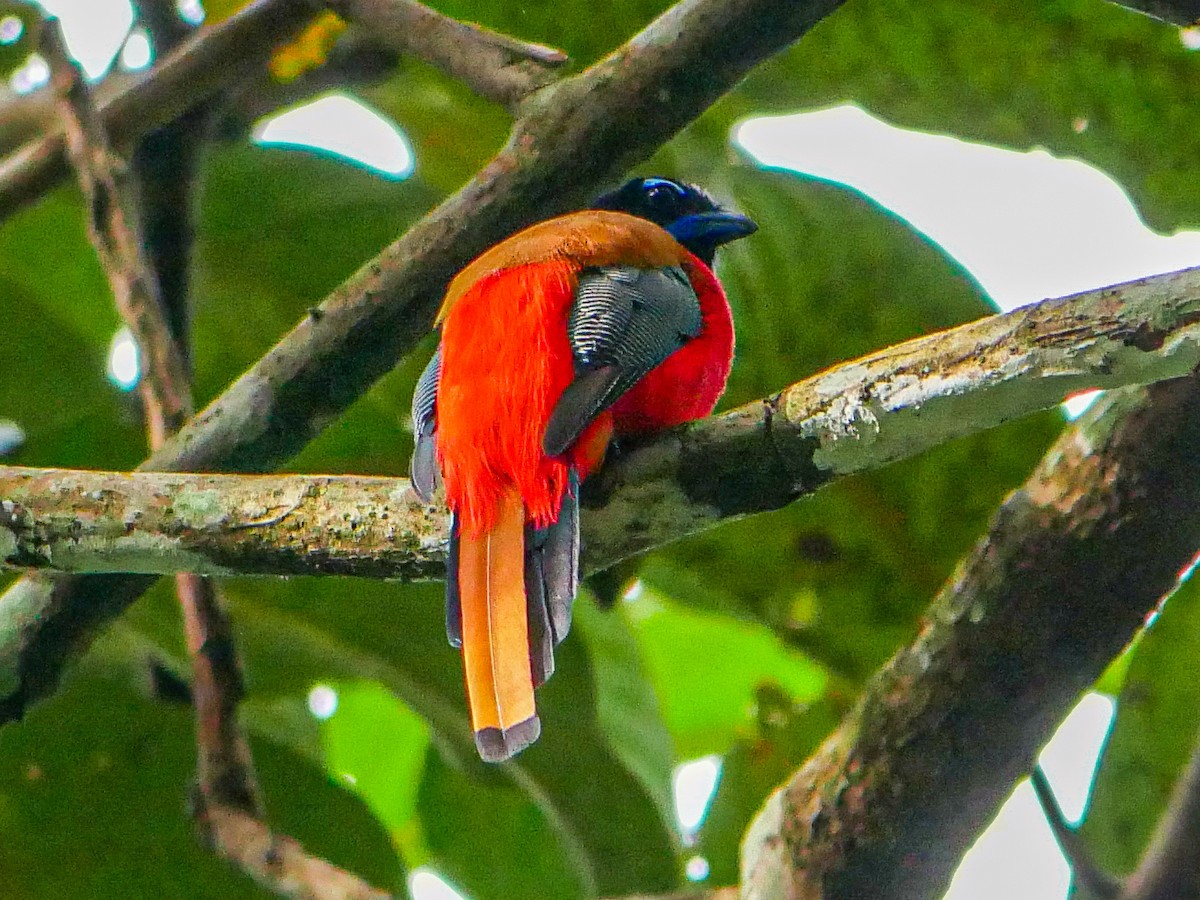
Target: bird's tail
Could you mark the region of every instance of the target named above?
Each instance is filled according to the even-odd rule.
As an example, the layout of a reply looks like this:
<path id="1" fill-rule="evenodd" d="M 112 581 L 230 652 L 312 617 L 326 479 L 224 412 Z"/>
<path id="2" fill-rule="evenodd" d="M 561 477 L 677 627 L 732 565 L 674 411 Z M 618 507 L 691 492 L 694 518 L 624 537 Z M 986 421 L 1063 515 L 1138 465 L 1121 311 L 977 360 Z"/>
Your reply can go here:
<path id="1" fill-rule="evenodd" d="M 452 638 L 456 629 L 461 638 L 468 698 L 477 747 L 482 758 L 488 761 L 504 761 L 535 741 L 540 733 L 540 721 L 536 713 L 530 659 L 530 643 L 525 583 L 525 514 L 520 495 L 513 489 L 502 496 L 495 524 L 482 535 L 453 534 L 450 563 L 456 575 L 454 588 L 458 598 L 452 598 L 447 612 L 456 611 L 461 621 L 449 622 Z M 457 599 L 457 610 L 453 610 L 453 599 Z"/>

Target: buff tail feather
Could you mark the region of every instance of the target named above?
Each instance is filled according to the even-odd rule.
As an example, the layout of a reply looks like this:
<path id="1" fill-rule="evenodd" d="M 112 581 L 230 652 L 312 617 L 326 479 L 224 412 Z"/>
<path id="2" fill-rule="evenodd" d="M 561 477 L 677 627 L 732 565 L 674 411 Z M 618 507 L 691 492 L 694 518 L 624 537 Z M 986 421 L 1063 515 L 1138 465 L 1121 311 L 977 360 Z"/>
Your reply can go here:
<path id="1" fill-rule="evenodd" d="M 454 552 L 457 573 L 456 586 L 466 684 L 477 748 L 483 759 L 502 762 L 534 742 L 540 734 L 540 722 L 536 713 L 530 662 L 530 639 L 525 586 L 525 515 L 521 499 L 514 490 L 502 496 L 496 521 L 490 530 L 478 536 L 456 534 Z"/>

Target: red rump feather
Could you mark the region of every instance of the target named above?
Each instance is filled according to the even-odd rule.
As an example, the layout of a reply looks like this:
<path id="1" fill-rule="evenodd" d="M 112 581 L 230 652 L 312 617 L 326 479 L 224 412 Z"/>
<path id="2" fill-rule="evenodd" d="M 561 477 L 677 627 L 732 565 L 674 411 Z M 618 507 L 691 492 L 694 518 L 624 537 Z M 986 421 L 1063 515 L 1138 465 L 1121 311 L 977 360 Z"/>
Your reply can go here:
<path id="1" fill-rule="evenodd" d="M 698 296 L 704 323 L 703 332 L 659 365 L 592 423 L 569 452 L 553 459 L 542 453 L 542 437 L 555 404 L 575 374 L 566 326 L 581 265 L 574 260 L 561 258 L 500 270 L 480 279 L 457 301 L 443 324 L 443 353 L 456 362 L 442 371 L 438 394 L 439 426 L 438 455 L 450 507 L 456 510 L 463 533 L 479 535 L 492 526 L 501 495 L 511 486 L 520 493 L 529 521 L 539 528 L 556 521 L 571 465 L 577 467 L 582 481 L 601 461 L 610 436 L 659 430 L 709 415 L 723 391 L 733 358 L 734 330 L 726 297 L 712 271 L 689 253 L 682 263 Z"/>
<path id="2" fill-rule="evenodd" d="M 572 464 L 585 476 L 600 462 L 611 426 L 611 415 L 601 415 L 569 453 L 552 459 L 541 452 L 545 426 L 558 399 L 575 374 L 566 326 L 580 265 L 562 258 L 498 271 L 480 280 L 457 301 L 444 323 L 442 336 L 445 358 L 455 361 L 442 372 L 437 401 L 439 416 L 438 455 L 449 505 L 458 512 L 460 528 L 467 534 L 480 535 L 494 524 L 500 497 L 510 485 L 519 491 L 528 519 L 539 528 L 556 521 Z"/>

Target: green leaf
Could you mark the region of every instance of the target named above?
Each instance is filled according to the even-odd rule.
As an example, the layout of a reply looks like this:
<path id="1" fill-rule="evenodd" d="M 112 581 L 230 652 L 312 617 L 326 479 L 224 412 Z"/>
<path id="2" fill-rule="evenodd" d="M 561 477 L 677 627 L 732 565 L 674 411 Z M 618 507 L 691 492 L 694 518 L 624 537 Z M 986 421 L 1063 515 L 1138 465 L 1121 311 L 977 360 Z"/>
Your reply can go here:
<path id="1" fill-rule="evenodd" d="M 781 784 L 807 759 L 839 721 L 844 710 L 844 703 L 827 697 L 811 704 L 799 703 L 778 685 L 764 681 L 757 687 L 755 709 L 757 724 L 754 733 L 739 740 L 723 759 L 720 778 L 711 806 L 700 831 L 697 850 L 710 864 L 708 882 L 715 885 L 737 884 L 739 878 L 738 860 L 741 841 L 747 827 L 770 793 Z"/>
<path id="2" fill-rule="evenodd" d="M 7 898 L 150 896 L 189 898 L 270 896 L 202 847 L 186 812 L 195 763 L 192 713 L 186 708 L 150 699 L 147 660 L 129 634 L 118 632 L 101 640 L 55 696 L 0 733 L 0 866 Z M 298 839 L 312 852 L 365 877 L 384 889 L 403 890 L 404 875 L 389 840 L 360 801 L 328 781 L 318 765 L 272 742 L 255 740 L 255 756 L 273 827 Z"/>
<path id="3" fill-rule="evenodd" d="M 523 897 L 579 898 L 596 895 L 596 888 L 559 848 L 552 826 L 529 795 L 512 786 L 492 780 L 479 782 L 462 769 L 448 764 L 441 754 L 431 750 L 420 787 L 419 807 L 424 831 L 432 855 L 431 864 L 476 900 Z"/>
<path id="4" fill-rule="evenodd" d="M 573 638 L 559 647 L 557 672 L 538 695 L 544 733 L 538 743 L 505 766 L 488 766 L 478 760 L 468 725 L 459 654 L 447 645 L 444 630 L 442 585 L 398 586 L 347 579 L 313 579 L 287 581 L 239 580 L 226 586 L 246 664 L 247 685 L 252 699 L 305 696 L 313 684 L 366 679 L 383 685 L 428 723 L 433 744 L 470 782 L 518 790 L 523 803 L 531 803 L 546 826 L 537 831 L 549 845 L 535 848 L 524 833 L 494 844 L 495 866 L 518 866 L 529 853 L 556 856 L 585 893 L 617 894 L 671 888 L 680 876 L 674 836 L 655 797 L 611 747 L 598 717 L 595 678 L 585 641 Z M 128 620 L 140 635 L 177 657 L 179 653 L 175 624 L 162 605 L 171 603 L 168 590 L 159 589 L 135 608 Z M 485 798 L 441 811 L 458 855 L 473 852 L 471 817 L 489 814 Z M 424 813 L 420 828 L 433 855 L 447 854 Z M 490 895 L 489 882 L 462 877 L 459 884 L 479 900 Z M 392 749 L 378 733 L 367 745 L 368 752 L 385 753 Z"/>
<path id="5" fill-rule="evenodd" d="M 683 760 L 726 751 L 739 733 L 755 720 L 755 689 L 763 679 L 774 679 L 801 702 L 811 702 L 824 695 L 827 679 L 825 673 L 809 659 L 785 647 L 773 633 L 761 625 L 726 616 L 689 609 L 667 600 L 647 587 L 633 600 L 623 604 L 662 706 L 666 723 Z M 654 581 L 653 564 L 647 568 L 647 581 Z"/>
<path id="6" fill-rule="evenodd" d="M 419 823 L 416 819 L 418 790 L 429 745 L 429 729 L 425 722 L 401 703 L 383 686 L 373 682 L 336 683 L 337 706 L 335 712 L 321 726 L 321 740 L 328 769 L 333 778 L 341 777 L 355 794 L 359 795 L 405 850 L 408 861 L 414 865 L 424 861 Z"/>
<path id="7" fill-rule="evenodd" d="M 600 611 L 585 592 L 576 600 L 572 632 L 586 643 L 594 674 L 598 724 L 619 757 L 654 799 L 665 822 L 674 822 L 671 780 L 676 760 L 673 738 L 664 720 L 662 706 L 655 692 L 629 612 L 622 606 Z"/>
<path id="8" fill-rule="evenodd" d="M 83 209 L 74 191 L 62 188 L 0 226 L 0 259 L 4 259 L 4 274 L 0 278 L 0 312 L 8 358 L 0 384 L 0 416 L 12 420 L 24 431 L 27 440 L 6 462 L 23 465 L 54 465 L 99 468 L 129 468 L 142 458 L 145 438 L 140 413 L 140 399 L 117 388 L 105 377 L 109 344 L 120 324 L 110 293 L 83 230 Z"/>
<path id="9" fill-rule="evenodd" d="M 1200 583 L 1191 577 L 1169 598 L 1151 627 L 1140 637 L 1130 662 L 1117 703 L 1116 716 L 1102 755 L 1082 833 L 1097 861 L 1113 872 L 1133 871 L 1159 819 L 1166 809 L 1172 788 L 1188 762 L 1198 737 L 1196 711 L 1200 703 L 1200 688 L 1194 675 L 1194 661 L 1200 653 Z"/>

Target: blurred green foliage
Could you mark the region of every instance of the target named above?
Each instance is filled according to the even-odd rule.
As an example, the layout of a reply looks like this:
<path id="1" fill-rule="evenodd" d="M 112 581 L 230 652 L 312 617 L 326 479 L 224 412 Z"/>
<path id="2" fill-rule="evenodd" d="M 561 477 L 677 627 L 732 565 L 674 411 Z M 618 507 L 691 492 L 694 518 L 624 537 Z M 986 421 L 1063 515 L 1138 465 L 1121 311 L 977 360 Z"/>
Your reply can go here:
<path id="1" fill-rule="evenodd" d="M 613 576 L 605 593 L 618 596 L 639 576 L 643 592 L 607 615 L 585 604 L 541 700 L 544 738 L 509 766 L 488 769 L 475 758 L 466 723 L 459 659 L 442 634 L 441 587 L 374 584 L 333 579 L 235 580 L 226 586 L 246 663 L 249 698 L 244 709 L 275 825 L 382 886 L 400 890 L 405 869 L 429 863 L 475 898 L 590 896 L 666 890 L 683 883 L 683 856 L 699 851 L 710 860 L 714 884 L 734 881 L 740 833 L 765 796 L 827 733 L 873 669 L 914 632 L 923 607 L 982 531 L 997 502 L 1023 478 L 1059 425 L 1051 413 L 964 440 L 881 472 L 843 482 L 785 511 L 741 521 L 651 555 Z M 728 145 L 729 128 L 742 117 L 852 101 L 897 124 L 1085 159 L 1120 179 L 1159 229 L 1200 223 L 1200 182 L 1190 174 L 1200 147 L 1190 116 L 1200 99 L 1200 58 L 1185 51 L 1175 30 L 1096 0 L 1026 4 L 885 0 L 848 4 L 792 49 L 766 64 L 642 168 L 700 181 L 756 218 L 762 231 L 728 250 L 719 266 L 738 320 L 738 356 L 726 406 L 755 398 L 839 360 L 990 312 L 988 300 L 966 271 L 895 215 L 844 187 L 756 168 Z M 163 582 L 77 666 L 58 696 L 0 734 L 0 892 L 5 897 L 258 896 L 261 892 L 198 848 L 185 815 L 191 764 L 189 712 L 149 696 L 150 661 L 186 672 L 173 598 Z M 425 65 L 406 60 L 394 77 L 362 94 L 406 129 L 417 153 L 416 175 L 400 184 L 311 152 L 220 144 L 204 166 L 195 283 L 196 398 L 203 404 L 220 392 L 340 281 L 484 164 L 506 138 L 508 118 Z M 105 356 L 119 322 L 84 234 L 77 192 L 65 187 L 0 227 L 0 314 L 6 341 L 0 388 L 0 418 L 18 422 L 28 439 L 11 459 L 19 464 L 130 468 L 145 455 L 138 401 L 105 380 Z M 1188 630 L 1190 595 L 1178 597 L 1132 660 L 1124 689 L 1178 710 L 1162 720 L 1123 705 L 1089 833 L 1126 866 L 1148 831 L 1187 741 L 1182 652 L 1155 649 Z M 666 2 L 447 0 L 444 12 L 568 50 L 579 68 L 644 27 Z M 291 470 L 404 474 L 411 442 L 406 423 L 409 394 L 429 346 L 384 378 L 288 466 Z M 670 800 L 670 771 L 679 760 L 724 753 L 723 777 L 697 847 L 683 852 Z M 317 683 L 338 691 L 337 712 L 319 723 L 305 701 Z M 1157 760 L 1128 792 L 1129 767 Z"/>
<path id="2" fill-rule="evenodd" d="M 1115 874 L 1132 873 L 1148 843 L 1159 817 L 1166 810 L 1173 787 L 1191 757 L 1200 735 L 1200 721 L 1195 713 L 1200 706 L 1200 686 L 1194 674 L 1196 660 L 1200 655 L 1200 583 L 1191 577 L 1168 600 L 1152 624 L 1140 638 L 1128 664 L 1118 698 L 1117 713 L 1104 750 L 1082 833 L 1095 854 Z"/>

